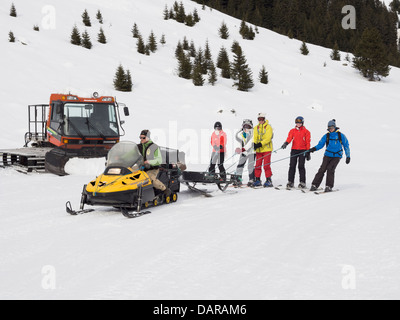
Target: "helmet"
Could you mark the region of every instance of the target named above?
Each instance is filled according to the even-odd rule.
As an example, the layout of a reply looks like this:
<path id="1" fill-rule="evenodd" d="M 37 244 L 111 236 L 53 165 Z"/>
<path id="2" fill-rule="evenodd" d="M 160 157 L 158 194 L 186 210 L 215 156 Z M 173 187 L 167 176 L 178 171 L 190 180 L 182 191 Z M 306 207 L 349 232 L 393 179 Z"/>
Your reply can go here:
<path id="1" fill-rule="evenodd" d="M 335 127 L 336 129 L 336 121 L 337 120 L 333 119 L 329 121 L 328 124 L 328 128 L 331 127 Z"/>
<path id="2" fill-rule="evenodd" d="M 258 113 L 257 119 L 258 118 L 262 118 L 266 119 L 266 114 L 264 113 Z"/>
<path id="3" fill-rule="evenodd" d="M 222 130 L 222 126 L 221 121 L 220 123 L 219 121 L 214 124 L 214 129 L 216 129 L 217 128 Z"/>
<path id="4" fill-rule="evenodd" d="M 295 120 L 295 123 L 300 123 L 304 124 L 304 118 L 302 116 L 298 116 Z"/>
<path id="5" fill-rule="evenodd" d="M 244 119 L 246 120 L 243 120 L 242 127 L 243 128 L 251 129 L 253 128 L 253 124 L 252 120 L 248 119 Z"/>

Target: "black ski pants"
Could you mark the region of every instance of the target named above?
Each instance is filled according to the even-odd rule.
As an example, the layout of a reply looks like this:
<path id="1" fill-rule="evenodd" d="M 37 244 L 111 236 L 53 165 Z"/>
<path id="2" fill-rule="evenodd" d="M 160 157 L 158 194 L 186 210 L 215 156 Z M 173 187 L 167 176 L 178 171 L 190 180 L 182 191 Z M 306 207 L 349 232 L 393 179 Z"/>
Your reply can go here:
<path id="1" fill-rule="evenodd" d="M 305 154 L 305 150 L 300 150 L 292 149 L 291 152 L 291 156 L 289 168 L 288 178 L 288 182 L 290 182 L 294 183 L 297 163 L 298 167 L 300 176 L 300 182 L 306 183 L 306 177 L 305 162 L 306 158 Z"/>
<path id="2" fill-rule="evenodd" d="M 326 185 L 327 186 L 332 188 L 334 187 L 335 173 L 336 168 L 340 162 L 341 158 L 324 156 L 322 164 L 313 180 L 312 185 L 319 187 L 324 177 L 325 172 L 327 172 Z"/>
<path id="3" fill-rule="evenodd" d="M 218 167 L 220 175 L 224 177 L 226 175 L 226 171 L 224 167 L 224 161 L 225 153 L 223 152 L 212 152 L 210 164 L 209 169 L 209 173 L 215 173 L 216 164 L 218 163 Z"/>

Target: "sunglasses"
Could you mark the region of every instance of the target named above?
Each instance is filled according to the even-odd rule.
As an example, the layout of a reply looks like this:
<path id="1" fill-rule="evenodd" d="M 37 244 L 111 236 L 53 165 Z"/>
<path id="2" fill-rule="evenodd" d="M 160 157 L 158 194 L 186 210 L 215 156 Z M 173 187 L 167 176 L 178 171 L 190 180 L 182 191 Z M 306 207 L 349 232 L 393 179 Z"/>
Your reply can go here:
<path id="1" fill-rule="evenodd" d="M 264 118 L 258 118 L 258 121 L 264 121 L 266 119 Z"/>
<path id="2" fill-rule="evenodd" d="M 250 125 L 246 125 L 242 127 L 245 129 L 251 129 L 252 127 Z"/>
<path id="3" fill-rule="evenodd" d="M 138 137 L 142 140 L 146 139 L 146 137 L 140 137 L 142 136 Z"/>
<path id="4" fill-rule="evenodd" d="M 298 123 L 302 124 L 304 122 L 297 120 L 299 121 L 295 121 L 295 123 Z"/>

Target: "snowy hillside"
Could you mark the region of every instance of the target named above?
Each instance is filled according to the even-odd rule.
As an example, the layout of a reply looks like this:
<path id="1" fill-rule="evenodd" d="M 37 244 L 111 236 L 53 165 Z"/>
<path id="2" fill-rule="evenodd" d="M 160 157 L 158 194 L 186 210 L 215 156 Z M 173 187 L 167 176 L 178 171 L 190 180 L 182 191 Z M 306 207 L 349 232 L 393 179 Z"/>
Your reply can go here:
<path id="1" fill-rule="evenodd" d="M 362 78 L 350 65 L 330 60 L 330 49 L 309 45 L 310 56 L 300 55 L 300 42 L 261 28 L 254 41 L 242 40 L 238 32 L 240 21 L 187 0 L 182 1 L 188 13 L 197 7 L 201 20 L 193 29 L 163 17 L 164 6 L 171 7 L 174 1 L 103 0 L 37 1 L 14 0 L 18 18 L 9 17 L 11 2 L 3 2 L 0 7 L 1 78 L 0 83 L 0 149 L 21 147 L 27 127 L 27 104 L 48 103 L 50 93 L 72 93 L 84 96 L 96 91 L 104 95 L 112 95 L 129 106 L 132 115 L 125 118 L 126 140 L 137 141 L 141 129 L 150 129 L 157 144 L 178 148 L 186 152 L 189 170 L 206 170 L 210 155 L 209 139 L 215 121 L 221 121 L 228 136 L 228 158 L 236 146 L 233 135 L 246 117 L 255 120 L 258 112 L 265 112 L 274 130 L 275 149 L 279 149 L 298 115 L 304 116 L 315 146 L 326 131 L 326 124 L 332 117 L 350 140 L 351 164 L 340 163 L 336 175 L 336 186 L 341 191 L 319 196 L 298 191 L 274 190 L 230 189 L 226 194 L 216 191 L 211 199 L 190 192 L 183 186 L 177 203 L 152 209 L 152 214 L 131 220 L 124 218 L 117 210 L 102 208 L 83 216 L 73 217 L 66 214 L 64 206 L 67 199 L 78 207 L 82 186 L 102 171 L 103 160 L 89 164 L 79 161 L 70 164 L 70 176 L 62 177 L 34 174 L 24 175 L 8 169 L 0 169 L 0 298 L 51 299 L 300 299 L 399 299 L 400 255 L 398 248 L 400 219 L 397 188 L 400 175 L 398 164 L 398 134 L 400 70 L 392 67 L 390 76 L 380 82 L 372 83 Z M 222 45 L 229 49 L 234 39 L 240 42 L 254 75 L 255 86 L 248 94 L 232 88 L 232 81 L 220 78 L 215 86 L 195 87 L 192 83 L 177 76 L 174 53 L 177 43 L 185 37 L 203 48 L 207 38 L 215 60 Z M 138 54 L 131 30 L 135 22 L 146 40 L 152 29 L 159 40 L 164 32 L 167 43 L 149 56 Z M 70 34 L 75 23 L 82 33 L 85 29 L 80 18 L 86 8 L 93 24 L 88 30 L 94 46 L 89 50 L 69 44 Z M 112 81 L 119 63 L 131 71 L 134 84 L 131 94 L 114 91 Z M 287 160 L 272 164 L 274 185 L 286 184 L 288 164 Z M 318 151 L 307 164 L 307 182 L 309 186 L 321 163 L 323 152 Z M 108 43 L 103 45 L 96 41 L 100 26 L 94 15 L 100 8 L 104 19 L 103 27 Z M 264 85 L 255 80 L 263 64 L 268 69 L 270 84 Z M 231 37 L 227 40 L 220 39 L 217 33 L 222 21 L 226 21 Z M 47 289 L 45 282 L 49 270 L 55 273 L 55 290 Z M 290 149 L 273 154 L 273 161 L 289 157 Z M 7 35 L 11 29 L 18 41 L 10 44 Z M 39 25 L 40 33 L 33 30 L 33 25 Z M 226 167 L 234 164 L 235 156 Z"/>

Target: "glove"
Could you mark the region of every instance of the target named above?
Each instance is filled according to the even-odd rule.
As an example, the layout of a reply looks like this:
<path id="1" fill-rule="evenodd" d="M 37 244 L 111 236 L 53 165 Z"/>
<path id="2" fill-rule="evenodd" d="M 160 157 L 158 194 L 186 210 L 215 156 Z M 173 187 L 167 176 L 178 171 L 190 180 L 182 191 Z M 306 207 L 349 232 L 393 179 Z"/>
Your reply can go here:
<path id="1" fill-rule="evenodd" d="M 214 151 L 218 151 L 219 149 L 219 147 L 215 145 L 216 146 L 213 146 Z"/>
<path id="2" fill-rule="evenodd" d="M 349 164 L 351 159 L 349 158 L 351 157 L 347 157 L 346 160 L 346 164 Z"/>
<path id="3" fill-rule="evenodd" d="M 145 169 L 150 169 L 151 167 L 151 165 L 147 163 L 145 164 L 144 165 Z"/>
<path id="4" fill-rule="evenodd" d="M 221 144 L 219 147 L 220 151 L 221 150 L 224 148 Z"/>
<path id="5" fill-rule="evenodd" d="M 254 149 L 257 149 L 262 147 L 262 143 L 254 143 Z"/>
<path id="6" fill-rule="evenodd" d="M 308 151 L 305 155 L 307 161 L 310 161 L 311 159 L 311 155 Z"/>
<path id="7" fill-rule="evenodd" d="M 314 147 L 308 150 L 310 154 L 311 153 L 312 153 L 316 151 L 316 148 Z"/>
<path id="8" fill-rule="evenodd" d="M 289 145 L 288 144 L 286 141 L 282 146 L 281 148 L 283 149 L 287 149 L 285 148 Z"/>

